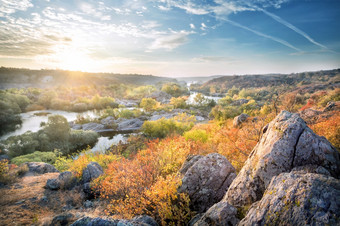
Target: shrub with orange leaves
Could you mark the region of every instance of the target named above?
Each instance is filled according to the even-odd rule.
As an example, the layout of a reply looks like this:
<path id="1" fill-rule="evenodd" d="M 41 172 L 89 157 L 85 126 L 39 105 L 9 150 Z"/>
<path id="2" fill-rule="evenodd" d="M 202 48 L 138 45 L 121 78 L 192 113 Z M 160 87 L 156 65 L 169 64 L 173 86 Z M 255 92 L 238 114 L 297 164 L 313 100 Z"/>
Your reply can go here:
<path id="1" fill-rule="evenodd" d="M 185 194 L 177 194 L 177 188 L 180 184 L 180 180 L 177 174 L 180 168 L 189 154 L 198 154 L 200 149 L 196 143 L 192 141 L 186 141 L 184 137 L 178 137 L 167 138 L 161 141 L 157 140 L 152 141 L 148 144 L 148 148 L 137 153 L 134 158 L 130 159 L 123 158 L 119 161 L 115 161 L 110 164 L 102 177 L 98 178 L 94 183 L 94 187 L 100 191 L 102 198 L 110 200 L 110 203 L 107 209 L 107 214 L 117 215 L 121 217 L 128 218 L 140 214 L 150 214 L 164 224 L 168 225 L 175 224 L 185 224 L 191 215 L 189 208 L 189 201 Z M 171 205 L 168 208 L 162 208 L 167 205 Z"/>
<path id="2" fill-rule="evenodd" d="M 338 151 L 340 151 L 340 116 L 339 114 L 335 114 L 328 118 L 316 123 L 312 125 L 309 125 L 312 130 L 318 135 L 326 137 L 326 138 L 333 146 L 337 148 Z"/>

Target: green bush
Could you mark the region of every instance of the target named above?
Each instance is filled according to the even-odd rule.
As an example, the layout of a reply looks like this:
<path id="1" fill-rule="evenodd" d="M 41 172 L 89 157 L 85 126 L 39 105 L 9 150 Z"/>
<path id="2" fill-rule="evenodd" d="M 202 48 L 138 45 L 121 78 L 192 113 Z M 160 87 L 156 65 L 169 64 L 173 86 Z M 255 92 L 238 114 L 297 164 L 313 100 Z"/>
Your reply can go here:
<path id="1" fill-rule="evenodd" d="M 24 155 L 16 157 L 11 160 L 11 164 L 12 163 L 16 165 L 21 165 L 22 163 L 29 162 L 43 162 L 51 164 L 54 164 L 56 160 L 57 156 L 56 153 L 52 152 L 44 152 L 36 151 L 33 153 Z"/>
<path id="2" fill-rule="evenodd" d="M 140 107 L 142 108 L 146 111 L 152 111 L 156 109 L 157 109 L 157 107 L 161 104 L 155 100 L 151 98 L 144 98 L 141 100 Z"/>
<path id="3" fill-rule="evenodd" d="M 190 140 L 199 141 L 203 143 L 205 143 L 208 139 L 209 136 L 208 135 L 206 131 L 201 129 L 195 129 L 188 131 L 183 134 L 183 135 L 186 140 Z"/>
<path id="4" fill-rule="evenodd" d="M 163 138 L 169 135 L 176 134 L 182 135 L 185 132 L 189 130 L 194 126 L 195 118 L 194 116 L 190 116 L 190 117 L 185 114 L 180 114 L 180 115 L 170 119 L 166 119 L 164 118 L 154 121 L 147 121 L 143 123 L 142 129 L 144 133 L 145 134 L 150 137 L 161 138 Z"/>

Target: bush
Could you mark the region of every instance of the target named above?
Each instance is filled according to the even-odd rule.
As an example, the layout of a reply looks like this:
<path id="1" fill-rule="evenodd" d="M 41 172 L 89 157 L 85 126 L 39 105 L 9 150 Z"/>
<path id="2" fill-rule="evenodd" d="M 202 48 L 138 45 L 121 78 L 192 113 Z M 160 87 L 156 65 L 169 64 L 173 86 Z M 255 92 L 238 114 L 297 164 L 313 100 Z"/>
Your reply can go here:
<path id="1" fill-rule="evenodd" d="M 188 116 L 185 114 L 180 114 L 180 115 L 173 117 L 175 118 L 167 119 L 163 118 L 155 121 L 147 121 L 143 123 L 142 129 L 145 134 L 150 137 L 161 138 L 163 138 L 169 135 L 176 134 L 182 135 L 184 132 L 189 130 L 194 126 L 195 118 L 194 116 Z"/>
<path id="2" fill-rule="evenodd" d="M 187 98 L 185 97 L 177 97 L 179 98 L 172 97 L 170 101 L 170 104 L 174 106 L 174 108 L 178 108 L 185 109 L 188 107 L 187 102 L 186 104 Z"/>
<path id="3" fill-rule="evenodd" d="M 57 156 L 56 153 L 52 152 L 44 152 L 36 151 L 33 153 L 16 157 L 11 160 L 12 163 L 16 165 L 21 165 L 22 163 L 29 162 L 43 162 L 51 164 L 54 164 L 56 160 Z"/>
<path id="4" fill-rule="evenodd" d="M 199 141 L 203 143 L 207 142 L 208 138 L 208 135 L 206 131 L 201 129 L 194 129 L 186 132 L 185 132 L 183 136 L 184 136 L 186 140 L 187 140 L 191 139 L 189 140 Z"/>
<path id="5" fill-rule="evenodd" d="M 142 108 L 146 111 L 150 111 L 149 112 L 158 109 L 156 108 L 160 106 L 160 103 L 155 100 L 151 98 L 144 98 L 141 100 L 140 107 Z"/>

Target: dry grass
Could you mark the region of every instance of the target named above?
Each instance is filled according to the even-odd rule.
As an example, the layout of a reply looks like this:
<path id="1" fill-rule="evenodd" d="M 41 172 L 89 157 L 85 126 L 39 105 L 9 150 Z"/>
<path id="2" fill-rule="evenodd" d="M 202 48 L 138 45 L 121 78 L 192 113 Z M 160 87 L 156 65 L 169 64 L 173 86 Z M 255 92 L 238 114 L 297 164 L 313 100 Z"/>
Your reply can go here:
<path id="1" fill-rule="evenodd" d="M 54 216 L 64 213 L 72 213 L 77 219 L 83 216 L 95 217 L 102 216 L 104 212 L 104 207 L 103 203 L 99 203 L 95 208 L 88 209 L 82 208 L 83 198 L 79 192 L 73 190 L 71 191 L 63 190 L 55 191 L 51 191 L 44 188 L 48 179 L 56 178 L 59 173 L 49 173 L 38 176 L 29 176 L 17 179 L 17 182 L 9 187 L 1 188 L 0 191 L 0 225 L 49 225 L 51 222 Z M 72 205 L 72 210 L 62 210 L 65 205 Z M 46 196 L 48 201 L 44 204 L 40 203 L 43 196 Z"/>

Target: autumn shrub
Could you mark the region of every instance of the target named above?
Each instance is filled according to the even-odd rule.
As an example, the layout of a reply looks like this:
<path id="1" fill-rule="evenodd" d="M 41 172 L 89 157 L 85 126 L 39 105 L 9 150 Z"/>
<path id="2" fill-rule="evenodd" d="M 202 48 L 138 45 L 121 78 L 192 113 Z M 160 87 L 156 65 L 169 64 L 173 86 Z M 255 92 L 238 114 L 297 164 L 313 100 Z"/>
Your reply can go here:
<path id="1" fill-rule="evenodd" d="M 195 120 L 196 120 L 194 116 L 189 116 L 184 113 L 169 119 L 167 119 L 163 118 L 155 121 L 147 121 L 143 123 L 142 129 L 144 133 L 145 134 L 150 137 L 161 138 L 163 138 L 169 135 L 176 134 L 182 135 L 184 132 L 190 130 L 194 125 Z"/>
<path id="2" fill-rule="evenodd" d="M 177 137 L 165 138 L 162 141 L 156 140 L 150 142 L 147 149 L 139 151 L 134 158 L 130 159 L 123 158 L 119 161 L 115 161 L 110 164 L 102 177 L 98 178 L 94 183 L 96 188 L 100 190 L 101 197 L 110 201 L 110 203 L 107 208 L 107 213 L 113 215 L 117 215 L 121 217 L 129 218 L 136 215 L 145 214 L 151 215 L 163 225 L 182 225 L 186 223 L 192 214 L 189 209 L 189 198 L 184 194 L 177 194 L 177 187 L 180 186 L 180 179 L 177 174 L 180 168 L 189 154 L 198 154 L 200 149 L 198 145 L 191 141 L 186 141 L 184 137 Z"/>
<path id="3" fill-rule="evenodd" d="M 318 135 L 326 137 L 329 142 L 335 147 L 336 147 L 339 152 L 340 150 L 340 116 L 339 114 L 335 114 L 330 117 L 308 126 Z"/>
<path id="4" fill-rule="evenodd" d="M 0 160 L 0 185 L 4 185 L 9 184 L 15 181 L 16 173 L 14 170 L 16 167 L 16 165 L 10 164 L 9 165 L 9 161 L 6 159 L 2 159 L 4 160 Z"/>
<path id="5" fill-rule="evenodd" d="M 144 110 L 149 112 L 157 109 L 160 105 L 160 103 L 154 99 L 152 98 L 144 98 L 141 100 L 140 107 L 144 109 Z"/>

